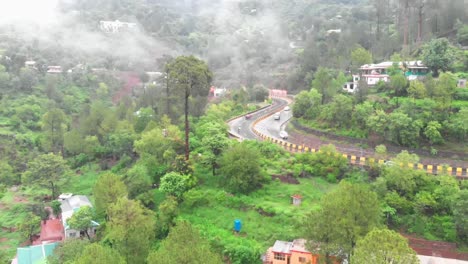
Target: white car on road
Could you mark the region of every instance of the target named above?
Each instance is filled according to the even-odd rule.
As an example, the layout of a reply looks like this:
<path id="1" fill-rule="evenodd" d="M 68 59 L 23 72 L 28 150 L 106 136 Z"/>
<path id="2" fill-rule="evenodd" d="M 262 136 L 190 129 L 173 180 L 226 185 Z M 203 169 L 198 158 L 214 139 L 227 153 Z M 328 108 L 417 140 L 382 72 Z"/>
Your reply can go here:
<path id="1" fill-rule="evenodd" d="M 287 132 L 283 130 L 282 132 L 281 130 L 279 134 L 282 139 L 287 139 L 288 137 L 288 133 Z"/>

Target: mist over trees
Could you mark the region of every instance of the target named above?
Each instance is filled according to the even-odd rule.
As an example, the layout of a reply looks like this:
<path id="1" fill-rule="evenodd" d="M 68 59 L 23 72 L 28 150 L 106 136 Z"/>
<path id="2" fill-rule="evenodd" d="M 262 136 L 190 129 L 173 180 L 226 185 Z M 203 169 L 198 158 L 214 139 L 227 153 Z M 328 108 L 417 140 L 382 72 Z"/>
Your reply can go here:
<path id="1" fill-rule="evenodd" d="M 459 79 L 468 79 L 468 1 L 458 0 L 50 0 L 39 1 L 17 0 L 0 8 L 0 209 L 0 238 L 0 263 L 16 253 L 12 245 L 33 242 L 40 226 L 50 215 L 44 208 L 49 205 L 57 218 L 62 210 L 56 196 L 63 192 L 87 195 L 95 208 L 83 207 L 68 219 L 69 226 L 78 231 L 84 240 L 67 240 L 57 247 L 50 263 L 88 263 L 94 261 L 105 263 L 260 263 L 261 256 L 277 240 L 289 241 L 302 237 L 310 241 L 308 248 L 327 256 L 350 257 L 351 263 L 371 261 L 387 264 L 386 254 L 390 251 L 396 261 L 408 254 L 412 264 L 415 256 L 403 237 L 385 228 L 409 233 L 432 240 L 441 240 L 467 245 L 467 183 L 452 177 L 441 158 L 448 157 L 458 165 L 466 161 L 468 130 L 468 91 L 457 87 Z M 292 153 L 269 141 L 233 140 L 227 120 L 236 116 L 253 121 L 258 117 L 251 112 L 277 102 L 269 98 L 269 89 L 285 89 L 295 97 L 291 107 L 292 121 L 280 129 L 303 126 L 304 134 L 319 132 L 316 143 L 291 134 L 288 143 L 321 150 L 313 153 Z M 371 85 L 354 79 L 361 65 L 382 62 L 394 63 L 387 70 L 389 81 Z M 407 78 L 408 61 L 423 61 L 432 73 L 415 80 Z M 359 153 L 366 158 L 366 166 L 358 168 L 349 164 L 346 153 Z M 430 159 L 439 176 L 429 175 L 430 167 L 414 171 L 415 164 Z M 328 136 L 343 138 L 336 146 L 324 144 Z M 244 225 L 238 233 L 231 229 L 234 219 L 240 219 Z M 343 91 L 344 83 L 359 86 L 353 94 Z M 88 233 L 87 229 L 93 222 L 100 223 L 95 234 Z M 291 205 L 291 198 L 302 198 L 301 206 Z M 371 251 L 374 243 L 379 243 L 380 252 Z M 382 165 L 372 158 L 387 160 Z M 384 240 L 393 241 L 393 245 L 382 244 Z M 419 159 L 414 152 L 426 155 Z"/>

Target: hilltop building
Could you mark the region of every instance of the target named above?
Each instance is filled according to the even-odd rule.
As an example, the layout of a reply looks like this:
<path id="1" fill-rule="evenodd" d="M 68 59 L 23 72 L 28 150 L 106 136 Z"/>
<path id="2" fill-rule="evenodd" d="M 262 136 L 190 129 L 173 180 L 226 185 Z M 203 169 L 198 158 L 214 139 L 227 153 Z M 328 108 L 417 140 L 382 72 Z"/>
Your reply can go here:
<path id="1" fill-rule="evenodd" d="M 47 69 L 47 73 L 52 74 L 59 74 L 63 72 L 62 69 L 62 67 L 60 66 L 48 66 Z"/>
<path id="2" fill-rule="evenodd" d="M 137 31 L 138 27 L 136 23 L 124 22 L 117 20 L 115 21 L 100 21 L 100 29 L 105 32 L 108 33 L 116 33 L 132 31 Z"/>
<path id="3" fill-rule="evenodd" d="M 25 62 L 25 67 L 28 68 L 33 69 L 37 69 L 36 66 L 36 61 L 30 60 L 26 61 Z"/>
<path id="4" fill-rule="evenodd" d="M 388 71 L 390 67 L 392 67 L 394 63 L 390 61 L 387 61 L 376 64 L 367 64 L 363 65 L 359 68 L 360 74 L 358 75 L 353 75 L 353 81 L 344 84 L 343 89 L 351 93 L 354 93 L 358 87 L 358 83 L 362 77 L 368 85 L 372 86 L 376 85 L 379 81 L 386 82 L 390 82 L 390 76 Z M 419 78 L 423 77 L 429 74 L 429 69 L 420 61 L 406 61 L 397 63 L 398 67 L 404 74 L 408 80 L 415 80 Z"/>
<path id="5" fill-rule="evenodd" d="M 360 73 L 363 78 L 367 81 L 368 85 L 375 85 L 379 81 L 389 81 L 388 69 L 393 66 L 393 62 L 388 61 L 376 64 L 367 64 L 360 67 Z M 404 73 L 408 80 L 414 80 L 420 77 L 426 76 L 429 72 L 429 69 L 420 61 L 407 61 L 405 62 L 399 62 L 398 66 Z"/>

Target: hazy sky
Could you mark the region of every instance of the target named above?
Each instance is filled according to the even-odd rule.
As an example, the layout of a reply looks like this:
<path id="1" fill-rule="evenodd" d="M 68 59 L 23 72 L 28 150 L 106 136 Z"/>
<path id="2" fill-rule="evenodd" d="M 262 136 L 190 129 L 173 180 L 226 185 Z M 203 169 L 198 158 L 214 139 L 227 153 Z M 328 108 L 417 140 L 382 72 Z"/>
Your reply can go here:
<path id="1" fill-rule="evenodd" d="M 45 24 L 56 21 L 57 18 L 55 10 L 58 0 L 0 0 L 0 23 L 21 21 L 26 22 L 34 22 L 38 24 Z"/>

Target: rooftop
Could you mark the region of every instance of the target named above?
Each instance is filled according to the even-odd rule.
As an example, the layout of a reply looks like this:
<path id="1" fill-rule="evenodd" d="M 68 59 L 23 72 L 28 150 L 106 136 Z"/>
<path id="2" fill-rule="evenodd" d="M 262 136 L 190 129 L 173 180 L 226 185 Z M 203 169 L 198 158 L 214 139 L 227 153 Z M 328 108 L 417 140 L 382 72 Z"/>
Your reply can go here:
<path id="1" fill-rule="evenodd" d="M 361 69 L 375 69 L 388 68 L 392 66 L 393 64 L 394 63 L 390 61 L 387 61 L 376 64 L 366 64 L 361 66 Z M 407 67 L 416 68 L 427 68 L 423 63 L 422 61 L 406 61 L 404 62 L 399 62 L 398 64 L 399 66 L 403 66 L 404 63 L 405 65 L 406 63 Z"/>
<path id="2" fill-rule="evenodd" d="M 272 251 L 276 253 L 291 254 L 291 251 L 301 252 L 305 252 L 310 253 L 306 248 L 306 240 L 304 239 L 296 239 L 292 241 L 294 242 L 283 241 L 277 240 L 274 245 L 272 249 Z"/>
<path id="3" fill-rule="evenodd" d="M 45 224 L 41 222 L 41 226 L 40 241 L 44 242 L 47 241 L 60 241 L 64 238 L 63 232 L 63 228 L 62 221 L 59 219 L 50 219 L 45 222 Z"/>
<path id="4" fill-rule="evenodd" d="M 293 244 L 292 242 L 276 240 L 274 245 L 272 249 L 273 252 L 280 253 L 290 254 L 290 250 Z"/>
<path id="5" fill-rule="evenodd" d="M 81 195 L 75 195 L 61 201 L 60 200 L 61 204 L 62 213 L 66 213 L 67 212 L 72 211 L 76 208 L 80 208 L 82 206 L 88 206 L 92 207 L 92 205 L 87 196 Z"/>
<path id="6" fill-rule="evenodd" d="M 296 239 L 292 242 L 292 246 L 291 250 L 296 251 L 305 252 L 309 252 L 306 248 L 306 240 L 304 239 Z"/>
<path id="7" fill-rule="evenodd" d="M 44 244 L 33 246 L 28 247 L 20 248 L 17 249 L 17 262 L 15 263 L 22 264 L 30 264 L 41 263 L 47 256 L 51 255 L 58 243 L 44 243 Z"/>

